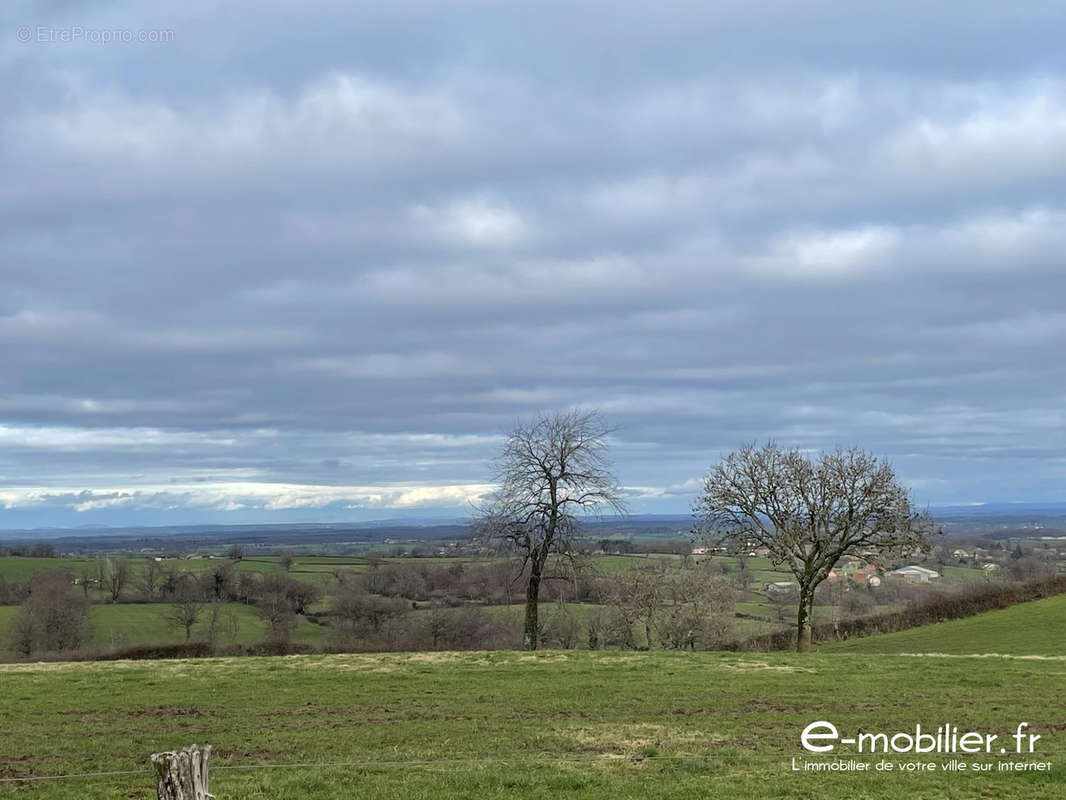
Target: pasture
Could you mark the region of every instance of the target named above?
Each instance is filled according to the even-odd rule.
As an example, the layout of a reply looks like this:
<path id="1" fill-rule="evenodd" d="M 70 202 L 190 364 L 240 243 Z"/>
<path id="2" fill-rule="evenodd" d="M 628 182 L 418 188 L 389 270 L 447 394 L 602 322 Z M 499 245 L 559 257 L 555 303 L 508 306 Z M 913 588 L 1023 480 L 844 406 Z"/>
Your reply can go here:
<path id="1" fill-rule="evenodd" d="M 9 665 L 0 666 L 0 710 L 5 734 L 0 751 L 0 794 L 48 799 L 154 798 L 145 758 L 151 752 L 209 740 L 217 748 L 212 788 L 219 800 L 348 798 L 591 798 L 794 797 L 1059 798 L 1066 790 L 1059 763 L 1066 749 L 1063 661 L 863 655 L 843 653 L 738 655 L 719 653 L 542 651 L 534 654 L 506 651 Z M 1035 759 L 1053 761 L 1051 773 L 793 772 L 792 763 L 829 759 L 800 749 L 799 732 L 813 720 L 830 720 L 842 730 L 906 731 L 945 724 L 1007 736 L 1024 720 L 1041 736 Z M 11 778 L 114 771 L 131 774 L 30 781 Z M 897 762 L 947 759 L 894 755 Z M 855 757 L 847 746 L 833 757 Z"/>
<path id="2" fill-rule="evenodd" d="M 1015 655 L 1056 656 L 1066 657 L 1066 594 L 984 613 L 976 616 L 913 628 L 901 631 L 864 637 L 820 646 L 821 651 L 869 654 L 878 653 L 927 653 L 962 654 L 1007 653 Z M 1066 687 L 1066 680 L 1060 680 L 1059 687 Z"/>

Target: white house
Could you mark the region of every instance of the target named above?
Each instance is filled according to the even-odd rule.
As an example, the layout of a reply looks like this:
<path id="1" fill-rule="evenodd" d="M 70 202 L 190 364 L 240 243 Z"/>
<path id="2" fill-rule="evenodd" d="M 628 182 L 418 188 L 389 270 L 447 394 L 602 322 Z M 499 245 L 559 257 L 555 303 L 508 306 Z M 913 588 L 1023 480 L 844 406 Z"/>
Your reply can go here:
<path id="1" fill-rule="evenodd" d="M 915 565 L 909 565 L 892 571 L 887 574 L 891 578 L 900 579 L 912 582 L 927 582 L 940 578 L 940 574 L 934 570 L 929 569 Z"/>

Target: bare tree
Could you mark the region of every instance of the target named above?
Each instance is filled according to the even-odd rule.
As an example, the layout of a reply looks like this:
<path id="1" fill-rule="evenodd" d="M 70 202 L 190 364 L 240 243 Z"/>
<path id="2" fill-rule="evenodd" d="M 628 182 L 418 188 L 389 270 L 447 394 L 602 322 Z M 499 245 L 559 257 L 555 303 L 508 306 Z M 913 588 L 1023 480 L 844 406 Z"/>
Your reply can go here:
<path id="1" fill-rule="evenodd" d="M 546 643 L 564 649 L 572 649 L 576 647 L 580 630 L 578 620 L 563 601 L 559 600 L 556 604 L 555 611 L 547 621 L 542 630 L 542 640 Z"/>
<path id="2" fill-rule="evenodd" d="M 297 622 L 297 616 L 305 613 L 307 606 L 315 602 L 319 596 L 319 591 L 315 586 L 297 581 L 282 575 L 272 574 L 264 577 L 260 584 L 256 607 L 257 612 L 269 625 L 268 638 L 273 641 L 287 641 L 292 630 Z"/>
<path id="3" fill-rule="evenodd" d="M 122 592 L 130 581 L 130 568 L 128 560 L 123 558 L 117 559 L 108 558 L 104 562 L 103 570 L 104 586 L 108 593 L 112 603 L 118 602 Z"/>
<path id="4" fill-rule="evenodd" d="M 184 573 L 176 578 L 176 585 L 173 602 L 167 616 L 170 621 L 177 626 L 184 629 L 186 642 L 190 640 L 192 627 L 198 622 L 206 604 L 195 576 Z"/>
<path id="5" fill-rule="evenodd" d="M 881 556 L 927 548 L 927 536 L 936 530 L 929 516 L 916 510 L 905 487 L 900 484 L 890 464 L 856 448 L 823 452 L 814 461 L 797 449 L 785 450 L 771 442 L 759 448 L 752 444 L 726 455 L 705 477 L 695 508 L 705 533 L 724 544 L 753 542 L 767 548 L 774 563 L 787 565 L 799 584 L 797 623 L 797 651 L 810 649 L 814 591 L 838 561 L 844 555 Z"/>
<path id="6" fill-rule="evenodd" d="M 411 604 L 400 599 L 380 597 L 369 593 L 354 585 L 345 588 L 333 597 L 331 608 L 331 638 L 335 646 L 360 649 L 389 647 L 397 632 L 398 624 L 411 610 Z M 438 617 L 431 622 L 437 627 L 433 637 L 436 644 L 443 637 L 449 624 L 449 617 Z"/>
<path id="7" fill-rule="evenodd" d="M 95 576 L 97 572 L 95 565 L 86 564 L 79 568 L 75 584 L 80 586 L 84 597 L 88 600 L 90 587 L 96 582 Z"/>
<path id="8" fill-rule="evenodd" d="M 286 573 L 291 570 L 295 559 L 294 553 L 290 550 L 282 550 L 277 553 L 278 563 Z"/>
<path id="9" fill-rule="evenodd" d="M 217 643 L 221 635 L 225 634 L 230 642 L 235 641 L 239 630 L 239 621 L 230 606 L 226 603 L 215 601 L 209 604 L 207 615 L 208 639 L 212 644 Z"/>
<path id="10" fill-rule="evenodd" d="M 41 652 L 55 652 L 80 648 L 87 643 L 90 637 L 88 600 L 74 589 L 72 572 L 61 568 L 54 568 L 37 572 L 28 582 L 28 594 L 19 611 L 12 620 L 8 634 L 11 647 L 17 655 L 26 656 Z"/>
<path id="11" fill-rule="evenodd" d="M 541 584 L 549 557 L 554 554 L 570 555 L 579 516 L 596 509 L 608 509 L 621 514 L 625 509 L 620 486 L 611 471 L 607 450 L 607 438 L 611 431 L 595 412 L 570 411 L 541 416 L 529 426 L 518 425 L 510 435 L 496 464 L 495 479 L 498 487 L 481 510 L 480 526 L 484 534 L 516 549 L 529 569 L 527 584 L 523 644 L 526 649 L 536 650 L 539 630 L 538 605 Z"/>
<path id="12" fill-rule="evenodd" d="M 798 600 L 798 593 L 794 590 L 782 589 L 780 590 L 768 591 L 766 596 L 771 608 L 773 609 L 773 620 L 779 623 L 786 622 L 788 614 L 788 609 L 796 604 Z"/>
<path id="13" fill-rule="evenodd" d="M 256 604 L 256 611 L 267 624 L 266 639 L 272 642 L 288 642 L 296 622 L 296 616 L 283 586 L 279 584 L 274 584 L 266 588 Z"/>
<path id="14" fill-rule="evenodd" d="M 656 613 L 663 601 L 664 577 L 662 572 L 651 567 L 642 566 L 611 577 L 605 599 L 607 604 L 628 624 L 630 632 L 636 625 L 641 625 L 644 632 L 645 649 L 653 649 L 656 643 Z M 636 642 L 632 638 L 623 641 L 623 646 L 637 648 Z"/>
<path id="15" fill-rule="evenodd" d="M 160 563 L 153 558 L 149 557 L 140 573 L 139 580 L 139 588 L 146 598 L 154 598 L 163 580 L 163 570 Z"/>
<path id="16" fill-rule="evenodd" d="M 680 572 L 664 579 L 661 591 L 663 601 L 658 629 L 663 646 L 675 649 L 708 649 L 725 639 L 730 630 L 735 611 L 736 594 L 731 582 L 726 578 L 705 569 Z"/>

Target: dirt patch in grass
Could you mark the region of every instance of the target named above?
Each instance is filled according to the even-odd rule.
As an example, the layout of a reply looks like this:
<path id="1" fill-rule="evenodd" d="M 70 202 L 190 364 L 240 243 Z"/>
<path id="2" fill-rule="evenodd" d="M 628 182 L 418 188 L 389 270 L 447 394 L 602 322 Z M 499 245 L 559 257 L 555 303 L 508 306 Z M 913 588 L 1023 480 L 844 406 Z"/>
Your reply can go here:
<path id="1" fill-rule="evenodd" d="M 560 653 L 552 654 L 532 654 L 520 656 L 515 660 L 518 662 L 556 663 L 564 662 L 569 660 L 567 655 Z"/>
<path id="2" fill-rule="evenodd" d="M 38 672 L 97 671 L 106 670 L 112 672 L 116 670 L 136 668 L 143 669 L 150 663 L 154 664 L 160 662 L 151 662 L 131 660 L 115 660 L 104 662 L 67 661 L 15 663 L 0 664 L 0 673 Z"/>
<path id="3" fill-rule="evenodd" d="M 596 660 L 596 664 L 609 665 L 623 664 L 646 661 L 646 657 L 638 654 L 632 655 L 599 655 Z"/>
<path id="4" fill-rule="evenodd" d="M 997 658 L 1032 661 L 1066 661 L 1066 656 L 1058 655 L 1047 656 L 1043 655 L 1020 655 L 997 653 L 985 653 L 959 654 L 931 652 L 927 653 L 909 653 L 887 654 L 885 655 L 898 655 L 906 657 L 916 657 L 966 659 L 986 659 Z"/>
<path id="5" fill-rule="evenodd" d="M 619 724 L 605 723 L 586 726 L 557 729 L 555 732 L 575 743 L 574 749 L 599 755 L 605 759 L 634 758 L 642 756 L 658 755 L 662 750 L 672 754 L 704 753 L 709 749 L 725 741 L 727 737 L 705 731 L 648 723 Z"/>
<path id="6" fill-rule="evenodd" d="M 473 660 L 470 654 L 461 652 L 443 651 L 437 652 L 421 652 L 408 655 L 405 660 L 412 663 L 429 664 L 442 664 L 460 662 L 468 663 Z"/>
<path id="7" fill-rule="evenodd" d="M 387 673 L 402 672 L 406 670 L 403 664 L 383 664 L 375 662 L 368 663 L 362 662 L 356 662 L 352 663 L 335 663 L 321 666 L 332 671 L 349 672 L 378 673 Z"/>
<path id="8" fill-rule="evenodd" d="M 758 671 L 762 670 L 769 671 L 791 673 L 806 673 L 815 674 L 816 670 L 813 669 L 780 664 L 774 665 L 760 661 L 738 661 L 721 664 L 724 669 L 738 671 Z"/>

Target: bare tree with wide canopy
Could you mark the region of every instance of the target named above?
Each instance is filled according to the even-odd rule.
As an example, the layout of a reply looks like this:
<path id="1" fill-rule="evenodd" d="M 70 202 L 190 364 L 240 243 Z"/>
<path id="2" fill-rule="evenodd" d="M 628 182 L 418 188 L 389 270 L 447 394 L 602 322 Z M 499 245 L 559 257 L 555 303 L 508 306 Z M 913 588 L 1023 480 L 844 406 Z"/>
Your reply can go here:
<path id="1" fill-rule="evenodd" d="M 810 650 L 814 591 L 843 556 L 886 556 L 903 551 L 913 552 L 927 548 L 927 538 L 936 528 L 928 515 L 914 508 L 908 490 L 900 484 L 890 464 L 857 448 L 823 452 L 813 459 L 797 449 L 783 449 L 771 442 L 759 448 L 752 444 L 726 455 L 705 477 L 695 508 L 705 537 L 726 546 L 767 547 L 774 563 L 787 565 L 798 582 L 797 651 Z"/>
<path id="2" fill-rule="evenodd" d="M 611 431 L 596 412 L 569 411 L 542 415 L 530 425 L 516 425 L 497 460 L 494 479 L 498 487 L 480 510 L 479 528 L 487 535 L 514 548 L 522 557 L 523 569 L 528 568 L 523 644 L 526 649 L 535 650 L 538 643 L 538 607 L 540 587 L 549 558 L 552 554 L 569 555 L 580 517 L 595 510 L 625 513 L 621 487 L 612 472 L 608 454 L 607 439 Z"/>

